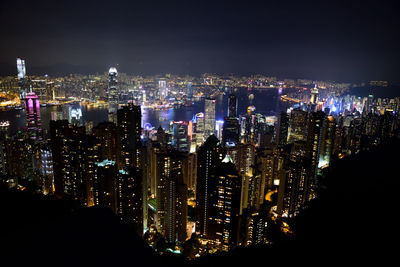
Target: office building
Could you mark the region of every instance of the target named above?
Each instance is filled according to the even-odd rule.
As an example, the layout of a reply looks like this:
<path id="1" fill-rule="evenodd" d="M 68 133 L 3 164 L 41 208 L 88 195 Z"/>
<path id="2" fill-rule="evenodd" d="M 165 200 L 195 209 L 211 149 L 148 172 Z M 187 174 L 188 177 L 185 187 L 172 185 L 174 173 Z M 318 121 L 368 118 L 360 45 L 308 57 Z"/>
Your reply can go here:
<path id="1" fill-rule="evenodd" d="M 127 104 L 117 111 L 118 128 L 119 138 L 119 151 L 118 156 L 120 157 L 118 161 L 118 169 L 122 169 L 125 167 L 139 167 L 140 159 L 141 137 L 141 111 L 140 106 L 132 104 Z"/>
<path id="2" fill-rule="evenodd" d="M 216 180 L 212 180 L 211 176 L 215 171 L 221 162 L 225 154 L 223 147 L 217 138 L 212 134 L 198 150 L 197 155 L 197 174 L 196 197 L 196 218 L 197 232 L 204 237 L 208 237 L 212 234 L 209 227 L 209 219 L 213 203 L 210 200 L 212 195 L 216 189 Z"/>
<path id="3" fill-rule="evenodd" d="M 204 130 L 205 134 L 205 138 L 208 138 L 208 136 L 213 135 L 215 132 L 215 124 L 216 104 L 216 100 L 214 99 L 206 98 L 205 101 L 205 106 L 204 111 L 205 109 L 204 116 L 205 127 Z"/>

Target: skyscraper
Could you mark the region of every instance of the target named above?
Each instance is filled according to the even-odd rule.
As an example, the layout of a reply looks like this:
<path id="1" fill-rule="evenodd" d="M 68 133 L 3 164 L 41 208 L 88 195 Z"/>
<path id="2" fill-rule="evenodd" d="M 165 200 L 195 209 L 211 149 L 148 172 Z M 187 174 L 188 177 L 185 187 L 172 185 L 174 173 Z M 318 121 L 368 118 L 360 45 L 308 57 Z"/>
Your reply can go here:
<path id="1" fill-rule="evenodd" d="M 227 116 L 230 117 L 237 117 L 237 98 L 234 94 L 230 94 L 229 96 L 228 103 L 228 112 Z"/>
<path id="2" fill-rule="evenodd" d="M 107 160 L 95 163 L 96 167 L 93 184 L 94 188 L 94 201 L 95 205 L 109 208 L 115 213 L 117 213 L 117 202 L 118 198 L 117 191 L 117 167 L 115 161 Z"/>
<path id="3" fill-rule="evenodd" d="M 211 218 L 210 226 L 211 230 L 215 234 L 214 238 L 220 246 L 222 250 L 227 251 L 233 248 L 239 244 L 240 240 L 239 233 L 240 235 L 241 213 L 241 195 L 242 177 L 237 172 L 233 164 L 228 160 L 224 160 L 217 168 L 215 172 L 211 175 L 211 179 L 216 181 L 216 188 L 215 193 L 211 196 L 210 201 L 212 201 L 214 206 L 209 217 Z"/>
<path id="4" fill-rule="evenodd" d="M 333 116 L 327 116 L 324 121 L 323 126 L 321 142 L 321 146 L 319 158 L 318 168 L 329 166 L 333 152 L 333 148 L 335 139 L 336 125 L 335 120 Z"/>
<path id="5" fill-rule="evenodd" d="M 222 143 L 225 145 L 229 144 L 228 145 L 232 146 L 233 145 L 237 145 L 239 142 L 240 135 L 240 131 L 239 122 L 237 118 L 233 117 L 225 117 L 222 134 Z"/>
<path id="6" fill-rule="evenodd" d="M 305 141 L 307 136 L 307 112 L 300 109 L 295 109 L 291 111 L 290 116 L 289 124 L 288 139 L 288 143 L 292 143 L 295 141 Z"/>
<path id="7" fill-rule="evenodd" d="M 141 111 L 140 106 L 132 104 L 128 104 L 119 109 L 117 113 L 118 124 L 119 134 L 119 156 L 118 169 L 122 169 L 125 167 L 139 167 L 140 159 L 140 152 L 139 148 L 141 147 Z"/>
<path id="8" fill-rule="evenodd" d="M 64 194 L 63 167 L 63 157 L 62 150 L 63 141 L 67 136 L 69 132 L 69 125 L 67 120 L 56 120 L 58 121 L 50 120 L 50 127 L 51 147 L 53 162 L 54 179 L 55 187 L 55 195 L 58 197 L 62 197 Z"/>
<path id="9" fill-rule="evenodd" d="M 17 70 L 18 74 L 17 74 L 19 90 L 20 99 L 23 100 L 28 92 L 28 89 L 27 82 L 25 78 L 26 75 L 25 60 L 21 58 L 17 58 Z"/>
<path id="10" fill-rule="evenodd" d="M 26 117 L 26 122 L 29 134 L 31 139 L 39 141 L 43 139 L 42 132 L 41 124 L 40 111 L 40 104 L 38 98 L 34 92 L 31 92 L 27 94 L 24 100 L 25 105 Z"/>
<path id="11" fill-rule="evenodd" d="M 216 104 L 216 100 L 214 99 L 206 98 L 205 101 L 205 110 L 204 114 L 205 122 L 205 138 L 206 138 L 211 135 L 214 134 L 215 128 L 215 124 Z"/>
<path id="12" fill-rule="evenodd" d="M 102 161 L 108 159 L 117 162 L 118 156 L 117 158 L 118 152 L 118 128 L 114 123 L 110 122 L 102 122 L 92 129 L 92 133 L 97 139 L 100 145 L 100 160 Z"/>
<path id="13" fill-rule="evenodd" d="M 190 147 L 190 140 L 188 134 L 188 123 L 183 121 L 171 121 L 170 124 L 172 135 L 172 146 L 176 149 L 183 152 L 188 151 L 189 151 Z"/>
<path id="14" fill-rule="evenodd" d="M 26 71 L 25 64 L 25 60 L 21 58 L 17 58 L 17 66 L 18 76 L 17 74 L 18 80 L 20 80 L 25 79 Z"/>
<path id="15" fill-rule="evenodd" d="M 108 74 L 108 100 L 112 102 L 114 102 L 118 101 L 119 96 L 118 95 L 118 90 L 117 86 L 118 84 L 118 79 L 117 81 L 118 74 L 117 69 L 114 67 L 110 67 Z"/>
<path id="16" fill-rule="evenodd" d="M 197 153 L 197 175 L 196 198 L 196 220 L 197 230 L 202 236 L 206 237 L 210 236 L 209 221 L 210 214 L 213 204 L 211 201 L 211 195 L 216 191 L 216 180 L 212 180 L 211 176 L 215 171 L 217 167 L 222 161 L 224 154 L 224 149 L 217 138 L 212 134 L 199 149 Z"/>
<path id="17" fill-rule="evenodd" d="M 187 202 L 187 185 L 184 184 L 185 177 L 184 179 L 183 166 L 186 159 L 185 154 L 177 151 L 170 151 L 157 154 L 157 202 L 157 228 L 165 235 L 167 242 L 172 243 L 176 241 L 182 242 L 186 240 Z"/>
<path id="18" fill-rule="evenodd" d="M 311 89 L 311 95 L 310 102 L 313 106 L 314 105 L 318 104 L 319 98 L 319 92 L 316 84 L 315 83 L 315 87 Z"/>
<path id="19" fill-rule="evenodd" d="M 68 108 L 68 119 L 70 124 L 76 125 L 78 126 L 82 126 L 83 119 L 82 116 L 82 111 L 80 107 L 76 107 L 70 106 Z"/>
<path id="20" fill-rule="evenodd" d="M 289 118 L 286 112 L 282 112 L 278 117 L 277 125 L 276 130 L 276 138 L 275 143 L 282 146 L 282 145 L 286 145 L 287 141 L 288 133 L 289 122 Z"/>
<path id="21" fill-rule="evenodd" d="M 216 123 L 215 132 L 216 130 L 216 137 L 221 141 L 222 141 L 223 127 L 224 121 L 222 120 L 217 120 Z"/>
<path id="22" fill-rule="evenodd" d="M 284 168 L 281 173 L 278 192 L 278 197 L 277 212 L 283 217 L 293 217 L 297 215 L 303 206 L 305 202 L 309 200 L 309 192 L 308 188 L 310 187 L 310 164 L 309 159 L 302 157 L 304 158 L 299 158 L 295 161 L 290 160 L 286 163 Z"/>
<path id="23" fill-rule="evenodd" d="M 51 194 L 53 193 L 54 187 L 54 182 L 53 163 L 52 158 L 51 151 L 44 146 L 40 150 L 40 169 L 42 177 L 41 188 L 44 195 Z"/>
<path id="24" fill-rule="evenodd" d="M 159 91 L 159 96 L 161 101 L 164 101 L 167 97 L 167 84 L 165 79 L 160 79 L 158 83 Z"/>
<path id="25" fill-rule="evenodd" d="M 195 123 L 194 124 L 195 130 L 194 128 L 195 137 L 195 141 L 197 146 L 201 146 L 204 142 L 204 129 L 205 125 L 204 120 L 204 113 L 197 113 L 194 118 Z"/>
<path id="26" fill-rule="evenodd" d="M 99 145 L 93 136 L 86 136 L 84 127 L 73 126 L 68 124 L 67 120 L 60 120 L 58 121 L 50 121 L 51 146 L 53 162 L 55 193 L 58 197 L 68 196 L 83 206 L 91 206 L 93 203 L 93 187 L 94 163 L 98 161 L 99 149 Z"/>
<path id="27" fill-rule="evenodd" d="M 307 146 L 306 150 L 307 156 L 311 161 L 311 168 L 310 172 L 311 178 L 310 183 L 310 197 L 313 197 L 313 193 L 316 189 L 317 183 L 317 171 L 320 154 L 321 142 L 322 135 L 323 125 L 325 118 L 325 113 L 321 111 L 312 112 L 309 119 L 308 123 L 307 142 Z"/>
<path id="28" fill-rule="evenodd" d="M 143 232 L 143 207 L 143 200 L 145 196 L 143 190 L 143 182 L 142 171 L 134 167 L 130 167 L 119 171 L 118 176 L 117 188 L 118 202 L 118 214 L 122 220 L 132 225 L 139 236 L 142 236 Z"/>

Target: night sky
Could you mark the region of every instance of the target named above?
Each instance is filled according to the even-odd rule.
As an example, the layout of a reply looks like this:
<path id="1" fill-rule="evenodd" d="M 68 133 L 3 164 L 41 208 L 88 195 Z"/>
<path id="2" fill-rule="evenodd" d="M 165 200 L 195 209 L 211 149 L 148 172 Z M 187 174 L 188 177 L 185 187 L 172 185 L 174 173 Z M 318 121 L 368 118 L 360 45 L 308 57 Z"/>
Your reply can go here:
<path id="1" fill-rule="evenodd" d="M 110 1 L 62 1 L 1 1 L 0 8 L 1 49 L 0 58 L 0 75 L 16 74 L 15 57 L 26 58 L 27 74 L 43 74 L 88 73 L 103 72 L 116 63 L 119 70 L 131 74 L 153 74 L 157 73 L 196 74 L 206 72 L 244 74 L 267 74 L 291 78 L 327 79 L 341 81 L 352 81 L 382 79 L 399 82 L 400 42 L 400 10 L 394 1 L 250 1 L 189 1 Z"/>

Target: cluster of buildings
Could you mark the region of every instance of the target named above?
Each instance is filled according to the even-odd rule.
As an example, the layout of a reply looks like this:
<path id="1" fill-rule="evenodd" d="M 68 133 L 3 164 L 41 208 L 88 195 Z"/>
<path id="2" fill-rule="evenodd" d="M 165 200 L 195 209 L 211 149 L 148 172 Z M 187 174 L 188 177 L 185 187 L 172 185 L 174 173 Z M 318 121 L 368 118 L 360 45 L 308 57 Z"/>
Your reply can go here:
<path id="1" fill-rule="evenodd" d="M 179 105 L 189 105 L 195 100 L 201 97 L 215 96 L 221 92 L 228 92 L 235 88 L 250 88 L 263 90 L 274 88 L 283 88 L 289 97 L 293 97 L 305 100 L 309 100 L 308 89 L 318 83 L 321 96 L 329 95 L 336 96 L 342 95 L 352 87 L 361 85 L 356 84 L 309 80 L 305 79 L 280 79 L 263 75 L 254 75 L 249 77 L 229 75 L 220 75 L 205 73 L 199 77 L 174 75 L 170 74 L 150 76 L 127 75 L 118 71 L 116 67 L 109 68 L 108 72 L 92 75 L 73 74 L 61 77 L 53 77 L 46 75 L 27 75 L 25 59 L 17 58 L 17 66 L 18 76 L 0 77 L 0 107 L 14 107 L 18 105 L 15 101 L 9 102 L 17 94 L 22 100 L 28 92 L 34 92 L 38 97 L 42 105 L 50 105 L 63 103 L 71 99 L 99 103 L 105 102 L 111 104 L 113 112 L 115 104 L 122 104 L 130 100 L 134 100 L 145 108 L 167 108 Z M 387 85 L 386 81 L 370 81 L 371 85 Z M 1 93 L 7 94 L 6 101 L 1 101 Z"/>
<path id="2" fill-rule="evenodd" d="M 26 129 L 10 137 L 7 131 L 8 124 L 0 124 L 0 171 L 3 183 L 20 190 L 34 187 L 35 192 L 72 200 L 80 207 L 99 206 L 109 208 L 123 220 L 133 226 L 138 235 L 142 236 L 160 253 L 171 252 L 181 254 L 185 242 L 196 236 L 201 245 L 190 258 L 217 251 L 227 251 L 235 247 L 270 243 L 268 228 L 272 224 L 278 225 L 283 233 L 290 233 L 289 219 L 295 217 L 310 201 L 318 196 L 322 169 L 330 166 L 335 160 L 370 149 L 399 135 L 400 121 L 399 117 L 400 99 L 376 99 L 371 96 L 364 98 L 341 96 L 322 97 L 316 86 L 309 91 L 309 100 L 304 103 L 297 103 L 291 108 L 275 117 L 259 115 L 251 105 L 245 114 L 238 114 L 238 100 L 235 94 L 230 93 L 227 113 L 223 120 L 216 120 L 216 101 L 211 96 L 204 99 L 204 112 L 194 114 L 191 121 L 170 121 L 170 129 L 142 127 L 142 109 L 140 105 L 132 103 L 116 106 L 113 118 L 92 127 L 85 127 L 78 121 L 71 121 L 54 118 L 50 122 L 49 135 L 42 133 L 39 98 L 34 92 L 24 92 L 23 100 L 26 113 Z M 107 94 L 109 102 L 121 103 L 118 93 L 117 70 L 110 68 Z M 161 100 L 171 93 L 165 80 L 160 80 L 158 90 Z M 167 245 L 160 247 L 160 241 Z M 186 89 L 191 90 L 192 82 Z M 186 94 L 189 99 L 194 94 Z"/>

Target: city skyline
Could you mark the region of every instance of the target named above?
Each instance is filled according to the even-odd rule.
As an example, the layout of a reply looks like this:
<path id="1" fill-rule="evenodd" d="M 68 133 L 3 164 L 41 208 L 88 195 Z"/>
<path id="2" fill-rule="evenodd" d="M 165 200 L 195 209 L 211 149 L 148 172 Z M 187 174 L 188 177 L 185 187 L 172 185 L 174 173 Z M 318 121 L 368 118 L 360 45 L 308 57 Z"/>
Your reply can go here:
<path id="1" fill-rule="evenodd" d="M 337 1 L 333 3 L 317 1 L 146 1 L 10 1 L 0 2 L 0 25 L 4 26 L 0 60 L 0 205 L 2 240 L 5 245 L 0 266 L 112 266 L 246 266 L 260 262 L 272 266 L 361 263 L 376 258 L 381 263 L 396 257 L 399 228 L 394 217 L 398 209 L 400 130 L 400 83 L 397 66 L 400 59 L 399 19 L 397 6 L 389 1 Z"/>
<path id="2" fill-rule="evenodd" d="M 257 73 L 288 77 L 345 81 L 378 80 L 398 81 L 397 65 L 399 40 L 396 31 L 399 25 L 399 19 L 395 14 L 398 7 L 390 1 L 358 1 L 327 3 L 313 1 L 299 2 L 285 1 L 281 3 L 261 2 L 255 1 L 244 4 L 223 1 L 195 3 L 176 1 L 167 4 L 155 1 L 147 3 L 129 3 L 125 1 L 116 2 L 109 7 L 106 1 L 86 1 L 78 4 L 72 1 L 58 3 L 59 9 L 45 1 L 34 4 L 24 1 L 16 3 L 6 1 L 1 4 L 1 21 L 4 26 L 5 41 L 1 45 L 2 52 L 0 75 L 14 74 L 13 60 L 19 56 L 30 62 L 31 73 L 57 75 L 72 73 L 95 73 L 118 64 L 122 72 L 144 74 L 169 73 L 197 75 L 204 72 L 231 73 L 242 75 Z M 14 15 L 20 18 L 15 22 Z"/>

